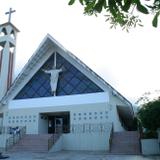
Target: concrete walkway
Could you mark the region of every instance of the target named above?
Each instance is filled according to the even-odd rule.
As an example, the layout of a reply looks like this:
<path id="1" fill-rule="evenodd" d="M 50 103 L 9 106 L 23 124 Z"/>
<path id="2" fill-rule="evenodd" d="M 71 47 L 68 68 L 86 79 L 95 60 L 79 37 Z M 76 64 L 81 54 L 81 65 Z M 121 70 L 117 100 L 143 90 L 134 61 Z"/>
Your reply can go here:
<path id="1" fill-rule="evenodd" d="M 10 160 L 160 160 L 160 156 L 152 156 L 148 157 L 132 155 L 107 155 L 106 153 L 100 152 L 89 152 L 67 151 L 60 151 L 62 152 L 50 153 L 34 153 L 28 152 L 21 153 L 23 152 L 15 153 L 16 152 L 9 153 L 5 153 L 11 157 L 7 159 Z"/>

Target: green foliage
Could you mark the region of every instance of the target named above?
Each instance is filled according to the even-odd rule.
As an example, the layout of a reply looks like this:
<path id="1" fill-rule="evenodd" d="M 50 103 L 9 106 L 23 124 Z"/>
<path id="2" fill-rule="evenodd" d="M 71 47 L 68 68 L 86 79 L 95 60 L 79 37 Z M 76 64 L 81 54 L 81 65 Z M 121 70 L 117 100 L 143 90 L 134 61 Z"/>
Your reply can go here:
<path id="1" fill-rule="evenodd" d="M 158 26 L 158 18 L 160 14 L 160 0 L 154 0 L 153 4 L 151 5 L 145 5 L 146 1 L 139 0 L 79 0 L 80 4 L 84 6 L 84 14 L 91 15 L 95 15 L 103 13 L 107 13 L 107 20 L 105 21 L 109 21 L 111 24 L 111 28 L 115 27 L 118 25 L 119 25 L 123 28 L 121 29 L 126 29 L 127 31 L 131 28 L 129 27 L 136 27 L 137 25 L 142 26 L 141 21 L 138 17 L 139 16 L 135 15 L 134 10 L 135 10 L 143 14 L 145 14 L 154 13 L 154 17 L 152 23 L 153 26 L 156 27 Z M 69 5 L 73 5 L 76 1 L 77 0 L 69 0 Z M 148 0 L 147 1 L 151 1 L 149 0 Z"/>
<path id="2" fill-rule="evenodd" d="M 155 131 L 159 128 L 160 128 L 160 99 L 156 100 L 155 100 L 147 103 L 143 105 L 140 109 L 138 113 L 138 116 L 142 124 L 142 126 L 148 130 Z"/>
<path id="3" fill-rule="evenodd" d="M 137 9 L 138 11 L 144 14 L 148 14 L 149 13 L 147 8 L 143 5 L 141 4 L 140 0 L 136 0 L 135 3 L 136 1 Z"/>
<path id="4" fill-rule="evenodd" d="M 68 4 L 70 5 L 74 4 L 75 0 L 70 0 Z"/>
<path id="5" fill-rule="evenodd" d="M 147 131 L 143 133 L 142 132 L 141 138 L 146 139 L 154 138 L 158 138 L 157 132 L 155 131 L 147 130 L 149 131 Z"/>
<path id="6" fill-rule="evenodd" d="M 155 28 L 156 27 L 158 26 L 158 17 L 160 13 L 160 12 L 157 12 L 153 19 L 152 24 Z"/>
<path id="7" fill-rule="evenodd" d="M 138 121 L 136 117 L 135 116 L 133 120 L 132 129 L 133 131 L 137 131 L 138 125 Z"/>

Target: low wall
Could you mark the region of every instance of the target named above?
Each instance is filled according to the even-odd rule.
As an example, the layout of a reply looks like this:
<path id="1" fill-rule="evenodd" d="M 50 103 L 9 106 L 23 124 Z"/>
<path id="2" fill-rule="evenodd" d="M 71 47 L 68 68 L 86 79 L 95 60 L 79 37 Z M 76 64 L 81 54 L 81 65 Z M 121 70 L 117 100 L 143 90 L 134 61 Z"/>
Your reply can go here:
<path id="1" fill-rule="evenodd" d="M 64 134 L 63 137 L 63 150 L 80 150 L 97 151 L 109 151 L 109 137 L 108 133 L 84 133 L 76 134 L 70 133 L 72 134 Z"/>
<path id="2" fill-rule="evenodd" d="M 104 133 L 96 133 L 96 134 L 91 133 L 75 134 L 72 133 L 68 134 L 63 134 L 57 141 L 50 150 L 50 152 L 55 152 L 63 150 L 82 151 L 109 151 L 109 139 L 108 134 Z"/>
<path id="3" fill-rule="evenodd" d="M 63 150 L 63 136 L 62 134 L 53 146 L 49 151 L 50 152 L 57 152 Z"/>
<path id="4" fill-rule="evenodd" d="M 6 141 L 10 136 L 10 134 L 0 134 L 0 152 L 4 151 L 5 149 L 6 151 Z"/>
<path id="5" fill-rule="evenodd" d="M 160 154 L 160 144 L 158 143 L 158 139 L 141 139 L 142 153 L 144 155 L 156 155 Z"/>
<path id="6" fill-rule="evenodd" d="M 90 128 L 90 130 L 87 130 L 87 128 L 82 126 L 74 127 L 73 128 L 71 133 L 63 134 L 56 143 L 55 143 L 50 151 L 51 152 L 53 152 L 63 150 L 73 150 L 93 151 L 109 151 L 110 147 L 110 137 L 112 129 L 112 124 L 108 124 L 106 125 L 99 125 L 95 128 L 92 128 L 96 126 L 92 125 Z M 100 128 L 98 127 L 100 126 Z M 83 131 L 82 129 L 83 127 Z"/>

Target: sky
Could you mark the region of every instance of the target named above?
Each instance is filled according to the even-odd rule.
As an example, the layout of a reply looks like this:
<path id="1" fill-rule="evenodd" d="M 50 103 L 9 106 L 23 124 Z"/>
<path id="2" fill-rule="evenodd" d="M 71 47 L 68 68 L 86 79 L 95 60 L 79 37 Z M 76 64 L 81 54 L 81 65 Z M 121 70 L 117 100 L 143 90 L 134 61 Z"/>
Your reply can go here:
<path id="1" fill-rule="evenodd" d="M 159 40 L 160 36 L 159 28 L 156 29 L 151 26 L 151 16 L 142 17 L 144 27 L 138 27 L 134 29 L 131 29 L 129 33 L 124 31 L 120 28 L 114 29 L 110 29 L 110 24 L 106 22 L 104 16 L 99 16 L 97 17 L 84 15 L 82 6 L 78 3 L 72 6 L 68 6 L 68 0 L 5 0 L 0 0 L 0 24 L 7 22 L 8 16 L 4 14 L 9 10 L 10 6 L 17 11 L 12 14 L 11 21 L 20 31 L 18 35 L 17 41 L 16 58 L 15 75 L 17 75 L 37 48 L 40 43 L 48 32 L 51 35 L 68 50 L 70 51 L 80 59 L 93 70 L 129 100 L 133 103 L 145 92 L 152 91 L 160 89 L 160 76 L 159 72 L 160 66 Z"/>

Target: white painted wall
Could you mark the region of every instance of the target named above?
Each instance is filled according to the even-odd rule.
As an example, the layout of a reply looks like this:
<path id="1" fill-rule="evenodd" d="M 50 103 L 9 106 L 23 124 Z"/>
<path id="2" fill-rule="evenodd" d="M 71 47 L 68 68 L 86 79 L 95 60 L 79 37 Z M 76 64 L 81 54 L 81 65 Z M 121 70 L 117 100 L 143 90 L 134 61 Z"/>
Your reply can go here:
<path id="1" fill-rule="evenodd" d="M 55 144 L 50 151 L 50 152 L 54 152 L 62 150 L 72 150 L 76 151 L 80 150 L 87 151 L 109 151 L 110 147 L 109 145 L 110 143 L 109 141 L 111 133 L 112 125 L 111 123 L 108 123 L 106 126 L 105 130 L 102 131 L 100 130 L 96 132 L 92 131 L 88 132 L 74 132 L 66 134 L 63 134 L 60 138 Z"/>
<path id="2" fill-rule="evenodd" d="M 8 114 L 9 115 L 5 116 L 5 125 L 8 126 L 26 126 L 27 128 L 27 133 L 31 133 L 34 134 L 39 133 L 43 133 L 46 131 L 47 134 L 48 121 L 43 119 L 40 119 L 39 116 L 40 113 L 46 113 L 61 112 L 65 112 L 65 111 L 70 113 L 70 123 L 73 124 L 93 124 L 104 123 L 108 122 L 108 120 L 110 116 L 110 112 L 106 103 L 97 103 L 95 104 L 87 104 L 64 106 L 46 107 L 42 108 L 22 109 L 15 109 L 9 110 Z M 110 122 L 111 120 L 113 118 L 110 118 Z"/>
<path id="3" fill-rule="evenodd" d="M 108 133 L 85 133 L 75 134 L 71 133 L 69 134 L 63 134 L 63 150 L 79 150 L 96 151 L 108 151 L 109 149 L 109 137 Z"/>
<path id="4" fill-rule="evenodd" d="M 160 145 L 158 143 L 158 139 L 141 139 L 142 150 L 142 154 L 145 155 L 156 155 L 160 154 Z"/>
<path id="5" fill-rule="evenodd" d="M 10 126 L 14 127 L 19 126 L 26 126 L 27 134 L 38 134 L 38 124 L 39 116 L 38 112 L 33 111 L 29 109 L 16 109 L 14 110 L 10 110 L 6 111 L 4 115 L 5 115 L 4 118 L 3 122 L 4 124 L 2 125 L 6 126 Z"/>
<path id="6" fill-rule="evenodd" d="M 109 102 L 108 94 L 109 93 L 106 92 L 102 93 L 97 93 L 80 95 L 66 96 L 43 98 L 32 99 L 20 100 L 14 100 L 10 102 L 8 108 L 9 108 L 7 117 L 6 115 L 5 118 L 5 125 L 18 126 L 23 126 L 23 125 L 27 126 L 27 133 L 33 133 L 33 134 L 46 132 L 47 134 L 47 128 L 43 127 L 46 125 L 48 127 L 47 121 L 41 120 L 43 119 L 38 118 L 40 113 L 64 112 L 70 112 L 70 123 L 73 124 L 94 123 L 103 123 L 108 121 L 108 117 L 110 116 L 108 104 Z"/>
<path id="7" fill-rule="evenodd" d="M 108 92 L 101 92 L 97 93 L 84 94 L 76 95 L 70 95 L 62 96 L 50 97 L 32 98 L 33 99 L 14 100 L 10 101 L 8 109 L 29 109 L 37 108 L 52 107 L 69 106 L 85 104 L 88 105 L 86 104 L 103 103 L 109 103 L 109 97 Z"/>
<path id="8" fill-rule="evenodd" d="M 91 124 L 106 123 L 110 122 L 114 124 L 114 127 L 115 131 L 122 131 L 123 129 L 119 121 L 115 103 L 114 104 L 110 104 L 109 97 L 107 92 L 103 92 L 105 93 L 96 93 L 79 95 L 65 96 L 54 97 L 42 98 L 31 99 L 19 100 L 12 100 L 9 104 L 7 114 L 5 114 L 4 119 L 4 125 L 7 126 L 26 126 L 27 128 L 27 133 L 30 134 L 44 133 L 44 132 L 48 133 L 46 128 L 45 125 L 48 127 L 47 121 L 43 121 L 43 120 L 39 118 L 39 114 L 43 113 L 64 112 L 69 112 L 70 114 L 70 123 L 73 124 Z"/>
<path id="9" fill-rule="evenodd" d="M 38 133 L 40 134 L 44 134 L 48 133 L 48 118 L 46 116 L 42 115 L 39 114 L 38 128 Z"/>

